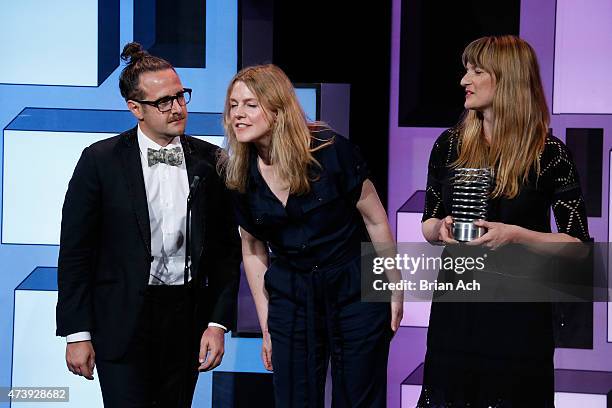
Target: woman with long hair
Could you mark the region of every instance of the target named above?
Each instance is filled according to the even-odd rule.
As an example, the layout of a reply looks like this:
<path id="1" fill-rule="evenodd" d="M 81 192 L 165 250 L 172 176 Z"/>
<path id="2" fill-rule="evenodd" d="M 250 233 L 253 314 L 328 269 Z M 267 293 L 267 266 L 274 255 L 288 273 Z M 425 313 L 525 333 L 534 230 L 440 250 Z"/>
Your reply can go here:
<path id="1" fill-rule="evenodd" d="M 465 113 L 459 125 L 442 133 L 434 145 L 430 157 L 422 231 L 426 240 L 434 244 L 449 245 L 458 243 L 453 237 L 452 198 L 452 178 L 458 168 L 493 169 L 494 183 L 488 198 L 487 221 L 479 220 L 473 223 L 487 229 L 485 234 L 469 243 L 473 247 L 493 250 L 511 243 L 522 244 L 589 241 L 589 236 L 586 213 L 575 167 L 568 149 L 560 140 L 548 134 L 549 116 L 535 53 L 528 43 L 515 36 L 483 37 L 470 43 L 463 52 L 462 60 L 466 70 L 460 84 L 465 88 Z M 552 307 L 550 303 L 446 303 L 433 301 L 431 310 L 423 386 L 418 407 L 554 407 Z M 551 232 L 549 214 L 552 207 L 559 232 Z"/>
<path id="2" fill-rule="evenodd" d="M 386 403 L 386 368 L 390 340 L 402 317 L 402 301 L 387 303 L 361 302 L 360 255 L 362 241 L 393 243 L 385 211 L 368 176 L 367 168 L 358 150 L 345 139 L 321 123 L 308 123 L 296 97 L 292 84 L 282 70 L 272 64 L 244 68 L 233 79 L 228 88 L 224 112 L 224 123 L 228 146 L 228 157 L 222 166 L 227 186 L 233 190 L 241 236 L 245 272 L 254 298 L 263 335 L 262 358 L 266 369 L 274 371 L 275 400 L 278 407 L 323 407 L 324 389 L 328 359 L 332 365 L 333 401 L 335 407 L 384 407 Z"/>

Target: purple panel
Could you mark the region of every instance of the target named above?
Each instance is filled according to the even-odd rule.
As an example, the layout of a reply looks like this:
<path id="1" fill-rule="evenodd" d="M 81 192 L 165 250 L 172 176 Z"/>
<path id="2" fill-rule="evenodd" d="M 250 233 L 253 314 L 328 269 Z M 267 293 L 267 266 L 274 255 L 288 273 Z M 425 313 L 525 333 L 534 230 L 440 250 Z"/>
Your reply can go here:
<path id="1" fill-rule="evenodd" d="M 612 388 L 612 372 L 592 371 L 556 369 L 555 372 L 555 392 L 579 393 L 592 394 L 607 394 Z"/>
<path id="2" fill-rule="evenodd" d="M 550 107 L 552 102 L 553 78 L 554 45 L 555 37 L 555 16 L 556 0 L 521 0 L 520 37 L 527 41 L 534 49 L 537 55 L 540 66 L 541 76 L 548 106 Z"/>
<path id="3" fill-rule="evenodd" d="M 422 213 L 424 208 L 425 200 L 426 195 L 424 190 L 418 190 L 406 201 L 398 211 L 401 212 Z"/>
<path id="4" fill-rule="evenodd" d="M 393 0 L 392 23 L 390 115 L 389 120 L 389 191 L 388 202 L 389 218 L 395 233 L 397 213 L 414 193 L 425 188 L 428 158 L 433 142 L 444 129 L 434 128 L 401 128 L 397 126 L 398 118 L 399 57 L 401 0 Z M 553 78 L 555 51 L 555 26 L 556 0 L 522 0 L 520 35 L 533 46 L 538 56 L 546 97 L 550 107 L 553 100 Z M 602 160 L 603 179 L 602 188 L 602 218 L 589 218 L 589 227 L 592 236 L 599 242 L 608 241 L 609 184 L 608 179 L 610 168 L 608 153 L 612 146 L 612 115 L 553 115 L 551 125 L 554 134 L 563 139 L 567 128 L 604 128 L 604 137 L 602 157 L 593 160 Z M 555 351 L 555 368 L 560 369 L 582 370 L 612 372 L 612 344 L 607 342 L 607 303 L 595 303 L 594 316 L 593 350 L 559 349 Z M 427 329 L 402 328 L 394 340 L 389 361 L 388 407 L 399 408 L 401 383 L 423 360 L 425 349 L 424 335 Z M 581 384 L 574 375 L 557 371 L 557 382 L 562 391 Z M 566 62 L 583 67 L 581 81 L 574 81 L 580 88 L 589 70 L 589 65 L 571 55 Z M 608 44 L 612 44 L 612 38 L 608 32 L 612 32 L 612 13 L 607 13 L 607 32 L 598 31 L 592 35 L 605 37 Z M 402 333 L 416 334 L 411 330 L 422 330 L 422 341 L 414 342 Z M 570 97 L 576 99 L 589 99 L 584 91 L 572 91 Z M 584 3 L 568 0 L 558 0 L 564 4 L 571 4 L 572 9 L 582 8 Z M 612 64 L 612 50 L 605 54 L 605 64 Z M 598 83 L 612 98 L 612 86 Z M 590 8 L 607 0 L 587 0 Z M 582 42 L 585 47 L 589 47 L 590 39 Z"/>
<path id="5" fill-rule="evenodd" d="M 261 331 L 255 305 L 242 264 L 241 266 L 241 273 L 237 304 L 237 315 L 236 330 L 234 334 L 240 337 L 242 336 L 251 337 L 256 336 L 261 337 Z"/>
<path id="6" fill-rule="evenodd" d="M 554 71 L 555 75 L 553 113 L 581 113 L 592 114 L 597 113 L 612 114 L 612 42 L 612 3 L 608 0 L 592 0 L 577 2 L 573 0 L 557 0 L 555 54 Z"/>
<path id="7" fill-rule="evenodd" d="M 608 201 L 609 197 L 608 192 L 609 188 L 608 181 L 608 177 L 610 166 L 608 152 L 612 146 L 612 115 L 553 115 L 551 122 L 552 133 L 564 141 L 567 128 L 603 128 L 604 136 L 602 157 L 592 159 L 597 160 L 602 160 L 602 173 L 603 177 L 602 188 L 602 210 L 601 217 L 595 218 L 589 218 L 589 228 L 591 235 L 598 242 L 607 242 L 608 238 Z"/>
<path id="8" fill-rule="evenodd" d="M 389 170 L 388 215 L 394 235 L 396 237 L 396 213 L 416 190 L 425 190 L 426 183 L 428 158 L 434 142 L 444 129 L 437 128 L 398 128 L 399 72 L 399 55 L 401 11 L 401 0 L 393 0 L 392 13 L 391 76 L 389 130 Z M 401 403 L 401 383 L 417 366 L 423 362 L 426 348 L 426 328 L 401 327 L 395 336 L 391 346 L 388 371 L 388 393 L 387 402 L 389 408 L 399 408 Z"/>
<path id="9" fill-rule="evenodd" d="M 612 387 L 612 372 L 592 371 L 557 369 L 554 374 L 555 378 L 555 392 L 561 392 L 583 394 L 607 394 Z M 415 368 L 402 382 L 402 385 L 422 385 L 423 381 L 424 365 L 423 363 Z"/>
<path id="10" fill-rule="evenodd" d="M 389 185 L 388 210 L 390 215 L 394 214 L 416 190 L 425 190 L 427 177 L 427 165 L 431 149 L 436 139 L 445 130 L 440 128 L 399 128 L 392 123 L 397 114 L 397 104 L 391 104 L 391 112 L 389 164 Z M 392 230 L 396 226 L 392 224 Z M 395 94 L 392 88 L 391 93 Z"/>
<path id="11" fill-rule="evenodd" d="M 426 328 L 401 327 L 392 340 L 389 357 L 387 396 L 387 406 L 390 408 L 400 408 L 401 386 L 402 383 L 410 373 L 424 361 L 426 345 Z"/>
<path id="12" fill-rule="evenodd" d="M 423 382 L 424 364 L 420 364 L 402 383 L 402 385 L 422 385 Z"/>
<path id="13" fill-rule="evenodd" d="M 350 84 L 341 84 L 321 83 L 321 120 L 326 122 L 341 135 L 349 138 L 350 100 Z"/>

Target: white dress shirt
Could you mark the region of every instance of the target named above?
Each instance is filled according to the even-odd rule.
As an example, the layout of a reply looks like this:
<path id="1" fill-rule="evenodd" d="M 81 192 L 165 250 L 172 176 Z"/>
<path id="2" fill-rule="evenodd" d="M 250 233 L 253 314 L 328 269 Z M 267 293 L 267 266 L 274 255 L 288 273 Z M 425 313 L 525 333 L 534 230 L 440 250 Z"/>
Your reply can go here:
<path id="1" fill-rule="evenodd" d="M 184 283 L 186 212 L 186 204 L 189 191 L 188 179 L 185 160 L 178 166 L 172 166 L 165 163 L 158 163 L 152 166 L 148 165 L 148 149 L 159 150 L 163 148 L 146 136 L 138 126 L 138 142 L 148 205 L 151 235 L 151 248 L 153 259 L 150 272 L 149 285 L 179 285 Z M 182 150 L 182 146 L 179 137 L 175 137 L 164 149 L 172 149 L 177 147 Z"/>
<path id="2" fill-rule="evenodd" d="M 175 137 L 166 147 L 162 147 L 144 134 L 138 125 L 137 136 L 148 206 L 151 236 L 151 250 L 153 258 L 149 278 L 149 285 L 180 285 L 184 283 L 185 249 L 187 199 L 189 192 L 189 183 L 184 157 L 181 164 L 177 166 L 171 166 L 165 163 L 159 163 L 148 166 L 148 148 L 155 150 L 179 148 L 183 151 L 179 136 Z M 79 332 L 67 336 L 67 342 L 72 342 L 90 340 L 91 336 L 89 332 Z M 219 327 L 227 331 L 227 328 L 219 324 L 210 322 L 209 326 Z M 187 280 L 192 280 L 190 275 Z"/>

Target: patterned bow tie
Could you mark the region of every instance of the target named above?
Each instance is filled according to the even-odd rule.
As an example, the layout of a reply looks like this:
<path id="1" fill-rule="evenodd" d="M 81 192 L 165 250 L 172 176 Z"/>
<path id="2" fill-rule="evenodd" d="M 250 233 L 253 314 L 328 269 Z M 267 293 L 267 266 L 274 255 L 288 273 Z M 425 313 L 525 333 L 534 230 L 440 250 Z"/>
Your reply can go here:
<path id="1" fill-rule="evenodd" d="M 181 147 L 175 147 L 170 149 L 164 149 L 164 148 L 157 150 L 149 148 L 147 153 L 148 159 L 148 166 L 150 167 L 158 163 L 163 163 L 167 164 L 171 166 L 180 166 L 183 162 L 183 153 Z"/>

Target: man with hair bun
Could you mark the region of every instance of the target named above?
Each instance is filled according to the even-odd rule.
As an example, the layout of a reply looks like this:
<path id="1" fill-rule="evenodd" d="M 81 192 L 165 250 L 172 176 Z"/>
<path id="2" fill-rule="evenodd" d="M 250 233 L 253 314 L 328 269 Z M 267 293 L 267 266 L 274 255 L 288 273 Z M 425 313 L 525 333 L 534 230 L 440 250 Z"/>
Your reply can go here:
<path id="1" fill-rule="evenodd" d="M 173 66 L 167 60 L 148 54 L 139 43 L 128 43 L 120 56 L 126 63 L 119 80 L 121 94 L 138 122 L 137 126 L 119 135 L 96 143 L 84 149 L 70 181 L 63 206 L 58 271 L 57 335 L 67 337 L 66 360 L 68 368 L 74 374 L 93 379 L 93 369 L 97 365 L 104 404 L 108 407 L 190 407 L 199 371 L 211 370 L 220 364 L 224 353 L 224 333 L 233 327 L 240 261 L 240 242 L 225 186 L 215 170 L 219 150 L 215 145 L 184 135 L 191 90 L 183 86 Z M 188 199 L 191 207 L 191 223 L 187 222 Z"/>

